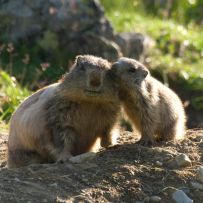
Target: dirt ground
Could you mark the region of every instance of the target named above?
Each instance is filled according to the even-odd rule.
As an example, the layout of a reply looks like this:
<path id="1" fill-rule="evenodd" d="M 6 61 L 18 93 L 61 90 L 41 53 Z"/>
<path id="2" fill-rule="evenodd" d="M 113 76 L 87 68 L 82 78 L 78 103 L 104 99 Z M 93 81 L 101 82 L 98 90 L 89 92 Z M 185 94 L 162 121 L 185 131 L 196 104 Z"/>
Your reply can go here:
<path id="1" fill-rule="evenodd" d="M 196 203 L 203 203 L 203 191 L 192 188 L 191 181 L 196 181 L 196 171 L 199 165 L 203 165 L 203 129 L 187 130 L 187 138 L 181 144 L 163 143 L 150 148 L 141 146 L 136 144 L 137 138 L 133 133 L 123 131 L 118 145 L 106 149 L 102 149 L 97 153 L 96 158 L 87 163 L 74 164 L 70 163 L 60 164 L 48 164 L 34 165 L 13 170 L 5 168 L 7 136 L 3 133 L 0 137 L 0 160 L 1 164 L 0 173 L 0 202 L 25 202 L 29 203 L 38 202 L 65 202 L 69 203 L 86 202 L 84 203 L 93 202 L 127 202 L 146 201 L 147 197 L 155 195 L 161 197 L 161 202 L 166 203 L 173 203 L 172 194 L 176 189 L 182 189 Z M 170 168 L 167 163 L 179 153 L 183 153 L 188 155 L 192 162 L 191 166 L 180 168 Z"/>

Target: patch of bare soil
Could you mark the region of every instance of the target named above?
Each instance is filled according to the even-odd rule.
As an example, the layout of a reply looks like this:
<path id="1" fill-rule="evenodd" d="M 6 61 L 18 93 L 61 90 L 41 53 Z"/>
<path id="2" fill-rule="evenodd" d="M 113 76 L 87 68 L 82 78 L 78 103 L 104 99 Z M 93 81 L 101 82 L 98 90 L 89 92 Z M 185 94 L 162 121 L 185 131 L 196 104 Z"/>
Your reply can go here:
<path id="1" fill-rule="evenodd" d="M 160 197 L 162 203 L 173 203 L 172 194 L 176 189 L 181 189 L 196 203 L 203 203 L 203 191 L 192 188 L 191 181 L 196 181 L 196 173 L 198 166 L 203 165 L 203 130 L 188 130 L 187 137 L 183 142 L 178 144 L 168 143 L 162 143 L 150 148 L 136 145 L 137 137 L 129 132 L 123 132 L 118 145 L 106 149 L 102 149 L 91 162 L 76 164 L 71 163 L 59 164 L 48 164 L 34 165 L 13 170 L 3 167 L 6 157 L 6 153 L 7 135 L 0 135 L 0 157 L 2 166 L 0 169 L 0 202 L 78 202 L 127 202 L 146 201 L 147 197 L 155 195 Z M 186 167 L 170 168 L 168 164 L 170 160 L 180 153 L 185 153 L 193 163 Z"/>

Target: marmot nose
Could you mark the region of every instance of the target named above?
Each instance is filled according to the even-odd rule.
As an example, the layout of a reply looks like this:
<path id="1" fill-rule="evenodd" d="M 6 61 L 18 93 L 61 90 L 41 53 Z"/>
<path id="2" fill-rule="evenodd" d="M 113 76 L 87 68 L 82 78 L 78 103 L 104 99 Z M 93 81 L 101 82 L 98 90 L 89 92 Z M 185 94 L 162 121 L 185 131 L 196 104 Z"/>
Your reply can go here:
<path id="1" fill-rule="evenodd" d="M 91 77 L 90 80 L 90 86 L 95 87 L 99 87 L 101 84 L 100 77 Z"/>

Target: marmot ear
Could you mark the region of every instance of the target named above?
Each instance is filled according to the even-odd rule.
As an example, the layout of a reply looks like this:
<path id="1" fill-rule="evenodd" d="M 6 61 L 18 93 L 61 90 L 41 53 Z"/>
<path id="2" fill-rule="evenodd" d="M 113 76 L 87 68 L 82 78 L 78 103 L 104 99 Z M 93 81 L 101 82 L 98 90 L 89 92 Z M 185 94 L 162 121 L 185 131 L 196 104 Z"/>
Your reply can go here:
<path id="1" fill-rule="evenodd" d="M 142 76 L 143 74 L 143 78 L 146 78 L 149 73 L 149 71 L 145 70 L 144 69 Z"/>
<path id="2" fill-rule="evenodd" d="M 115 73 L 119 65 L 119 62 L 116 62 L 111 65 L 111 71 L 112 69 Z"/>
<path id="3" fill-rule="evenodd" d="M 112 64 L 110 70 L 109 68 L 108 73 L 111 79 L 115 80 L 116 79 L 116 75 L 118 62 L 116 62 Z"/>
<path id="4" fill-rule="evenodd" d="M 76 56 L 75 62 L 76 64 L 80 64 L 83 60 L 84 57 L 81 55 L 77 55 L 79 56 Z"/>

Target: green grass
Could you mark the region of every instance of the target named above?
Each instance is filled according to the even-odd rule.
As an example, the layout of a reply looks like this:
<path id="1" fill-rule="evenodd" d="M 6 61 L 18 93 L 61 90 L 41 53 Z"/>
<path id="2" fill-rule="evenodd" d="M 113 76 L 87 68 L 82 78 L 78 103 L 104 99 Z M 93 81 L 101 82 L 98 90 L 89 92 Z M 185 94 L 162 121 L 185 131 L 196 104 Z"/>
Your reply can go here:
<path id="1" fill-rule="evenodd" d="M 145 34 L 149 36 L 156 41 L 155 53 L 158 50 L 162 52 L 162 58 L 166 54 L 173 55 L 177 48 L 176 46 L 182 46 L 182 51 L 182 55 L 171 58 L 171 60 L 178 58 L 180 63 L 191 64 L 192 66 L 191 69 L 195 69 L 195 73 L 199 74 L 203 73 L 203 36 L 203 29 L 193 24 L 186 26 L 179 24 L 173 20 L 164 20 L 154 16 L 148 15 L 140 11 L 127 7 L 122 7 L 122 8 L 118 6 L 113 9 L 106 9 L 106 14 L 108 18 L 117 32 L 139 32 Z M 197 66 L 192 65 L 196 62 Z M 188 68 L 187 66 L 187 71 L 189 71 Z"/>
<path id="2" fill-rule="evenodd" d="M 136 8 L 136 2 L 138 1 L 125 2 L 121 0 L 111 3 L 106 0 L 102 0 L 103 5 L 104 5 L 107 17 L 110 21 L 117 32 L 139 32 L 147 35 L 151 37 L 156 43 L 155 47 L 151 51 L 150 55 L 152 63 L 152 68 L 155 68 L 161 64 L 163 64 L 163 68 L 182 70 L 193 77 L 198 76 L 196 77 L 203 76 L 203 29 L 194 24 L 190 24 L 186 26 L 182 25 L 171 19 L 165 20 L 159 18 L 155 16 L 147 15 L 140 7 Z M 115 5 L 113 8 L 111 4 Z"/>
<path id="3" fill-rule="evenodd" d="M 112 24 L 116 32 L 139 32 L 149 36 L 154 40 L 155 46 L 151 50 L 147 59 L 146 59 L 148 66 L 152 71 L 157 72 L 157 71 L 161 74 L 163 79 L 167 77 L 172 73 L 175 73 L 178 82 L 179 78 L 182 82 L 183 89 L 187 91 L 195 91 L 202 92 L 203 88 L 203 28 L 193 23 L 184 25 L 179 23 L 173 19 L 163 19 L 155 15 L 147 13 L 141 2 L 137 0 L 127 1 L 120 0 L 116 1 L 101 0 L 108 18 Z M 195 97 L 191 102 L 194 107 L 199 109 L 203 109 L 203 104 L 202 106 L 203 99 L 200 92 L 200 96 Z"/>
<path id="4" fill-rule="evenodd" d="M 13 112 L 17 107 L 25 98 L 25 97 L 29 96 L 31 92 L 29 91 L 25 88 L 19 87 L 21 86 L 17 83 L 15 78 L 13 77 L 11 77 L 5 72 L 0 69 L 0 120 L 3 120 L 7 122 L 10 118 L 10 117 Z M 4 125 L 5 124 L 1 122 L 1 123 L 0 127 Z"/>

